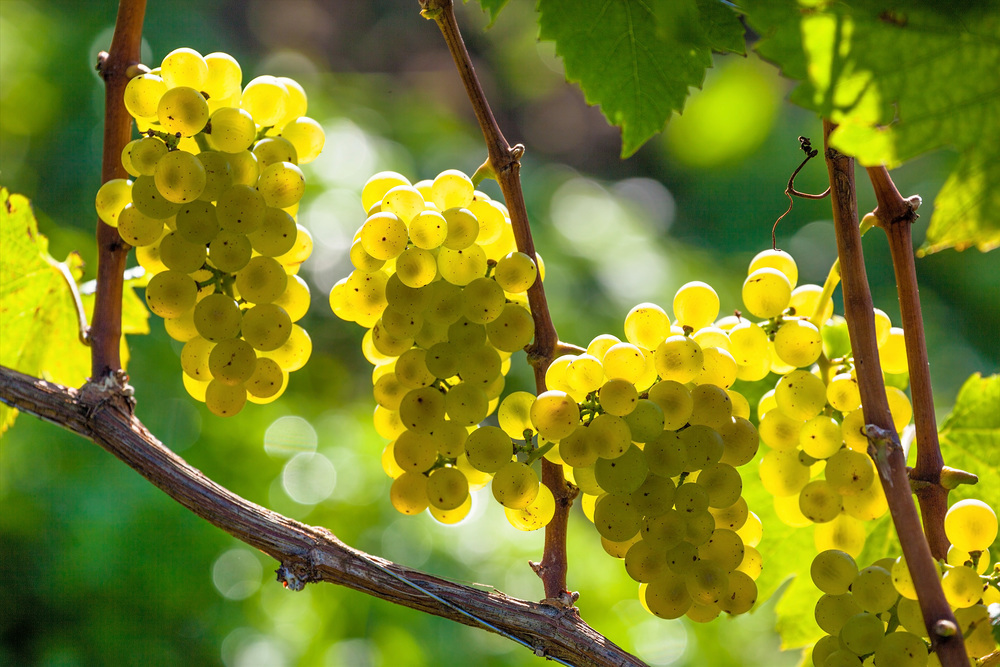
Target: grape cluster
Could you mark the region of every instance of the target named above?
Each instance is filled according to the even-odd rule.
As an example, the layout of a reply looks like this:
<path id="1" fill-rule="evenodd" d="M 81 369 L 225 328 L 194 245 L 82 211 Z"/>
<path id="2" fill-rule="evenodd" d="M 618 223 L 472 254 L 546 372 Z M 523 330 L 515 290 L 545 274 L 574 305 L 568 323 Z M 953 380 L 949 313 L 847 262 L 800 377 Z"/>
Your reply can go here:
<path id="1" fill-rule="evenodd" d="M 736 378 L 736 363 L 727 349 L 726 332 L 711 325 L 719 313 L 719 297 L 709 285 L 695 281 L 680 288 L 673 301 L 674 324 L 661 306 L 651 303 L 637 304 L 624 320 L 625 341 L 606 333 L 593 339 L 583 354 L 557 357 L 545 375 L 547 389 L 528 405 L 525 427 L 533 430 L 543 442 L 555 443 L 545 456 L 563 464 L 567 477 L 583 491 L 581 503 L 587 517 L 593 521 L 607 553 L 623 560 L 627 573 L 640 584 L 639 597 L 650 612 L 665 619 L 685 616 L 704 623 L 723 612 L 738 614 L 749 611 L 758 597 L 755 581 L 762 567 L 756 547 L 761 537 L 761 524 L 742 497 L 742 480 L 737 467 L 750 463 L 758 449 L 758 433 L 749 418 L 749 404 L 742 395 L 730 389 Z M 509 397 L 499 407 L 502 422 Z M 519 422 L 507 431 L 514 438 Z"/>
<path id="2" fill-rule="evenodd" d="M 820 552 L 811 563 L 811 578 L 822 594 L 815 606 L 815 621 L 826 634 L 811 651 L 814 667 L 846 667 L 868 665 L 876 667 L 921 667 L 940 664 L 936 655 L 928 652 L 927 632 L 917 597 L 917 592 L 904 557 L 882 559 L 860 571 L 855 559 L 844 551 L 832 549 Z M 987 605 L 1000 602 L 1000 564 L 996 565 L 990 576 L 985 576 L 990 562 L 988 547 L 997 536 L 997 518 L 993 510 L 980 500 L 964 500 L 950 507 L 945 520 L 946 535 L 953 544 L 941 572 L 941 585 L 963 633 L 969 658 L 981 658 L 998 649 L 992 633 Z"/>
<path id="3" fill-rule="evenodd" d="M 389 494 L 394 508 L 407 515 L 428 510 L 440 522 L 453 524 L 466 516 L 471 506 L 470 492 L 493 482 L 493 494 L 507 508 L 510 521 L 521 529 L 532 530 L 546 524 L 554 512 L 554 498 L 529 465 L 516 459 L 513 442 L 498 428 L 478 425 L 496 410 L 513 353 L 527 346 L 535 334 L 525 291 L 540 277 L 541 264 L 517 250 L 507 208 L 475 189 L 468 175 L 449 169 L 433 179 L 414 184 L 396 172 L 380 172 L 367 181 L 361 196 L 367 218 L 355 235 L 349 254 L 355 270 L 332 288 L 329 305 L 337 316 L 367 328 L 361 348 L 373 366 L 374 422 L 377 432 L 390 441 L 383 453 L 383 468 L 394 480 Z"/>
<path id="4" fill-rule="evenodd" d="M 754 382 L 774 373 L 780 376 L 773 389 L 764 394 L 757 406 L 760 439 L 768 448 L 760 463 L 759 473 L 763 486 L 774 498 L 776 512 L 783 521 L 798 528 L 814 524 L 817 550 L 838 549 L 859 555 L 866 536 L 862 523 L 882 516 L 888 508 L 875 467 L 869 455 L 860 396 L 844 318 L 833 315 L 832 300 L 822 299 L 823 288 L 817 285 L 796 285 L 798 273 L 794 258 L 779 249 L 759 253 L 750 263 L 742 294 L 746 312 L 764 321 L 757 323 L 745 319 L 729 329 L 730 349 L 738 363 L 737 377 Z M 888 315 L 875 309 L 877 339 L 883 370 L 888 374 L 905 374 L 907 369 L 902 330 L 892 326 Z M 885 386 L 895 428 L 901 432 L 912 419 L 912 407 L 902 388 Z"/>
<path id="5" fill-rule="evenodd" d="M 275 400 L 287 386 L 288 373 L 303 367 L 311 353 L 311 339 L 297 321 L 305 315 L 310 301 L 308 286 L 296 273 L 312 250 L 312 238 L 295 217 L 306 183 L 299 165 L 315 160 L 324 145 L 322 126 L 305 115 L 308 101 L 302 88 L 294 80 L 261 75 L 243 87 L 240 64 L 223 52 L 203 55 L 184 47 L 167 54 L 160 66 L 129 81 L 123 99 L 142 136 L 126 145 L 121 160 L 132 179 L 115 179 L 102 185 L 95 206 L 102 221 L 117 228 L 122 240 L 136 248 L 137 260 L 152 276 L 145 290 L 148 308 L 163 318 L 169 336 L 184 343 L 181 359 L 185 389 L 219 417 L 237 414 L 247 402 L 266 403 Z"/>

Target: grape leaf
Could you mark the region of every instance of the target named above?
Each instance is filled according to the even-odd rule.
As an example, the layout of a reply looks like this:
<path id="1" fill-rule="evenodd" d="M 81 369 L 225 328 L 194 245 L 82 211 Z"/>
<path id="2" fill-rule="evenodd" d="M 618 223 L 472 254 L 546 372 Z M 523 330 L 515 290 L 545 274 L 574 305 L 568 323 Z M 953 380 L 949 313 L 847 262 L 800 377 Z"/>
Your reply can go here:
<path id="1" fill-rule="evenodd" d="M 538 0 L 540 39 L 555 41 L 557 54 L 563 59 L 568 80 L 579 84 L 589 104 L 598 105 L 609 122 L 622 128 L 622 157 L 632 156 L 651 136 L 662 130 L 672 113 L 681 111 L 691 86 L 702 86 L 706 69 L 712 65 L 711 49 L 743 52 L 742 27 L 736 14 L 726 5 L 710 0 L 616 0 Z"/>
<path id="2" fill-rule="evenodd" d="M 500 12 L 509 1 L 510 0 L 479 0 L 479 3 L 483 11 L 488 13 L 490 17 L 490 22 L 488 27 L 491 27 L 495 22 Z M 470 0 L 463 0 L 467 3 Z"/>
<path id="3" fill-rule="evenodd" d="M 939 439 L 943 458 L 948 466 L 976 474 L 980 480 L 975 486 L 960 485 L 952 493 L 954 500 L 971 497 L 978 498 L 992 507 L 1000 507 L 1000 375 L 994 375 L 984 378 L 976 372 L 967 380 L 959 392 L 954 408 L 939 430 Z"/>
<path id="4" fill-rule="evenodd" d="M 1000 246 L 1000 224 L 994 212 L 1000 207 L 1000 153 L 996 148 L 1000 139 L 1000 82 L 995 73 L 995 63 L 1000 61 L 1000 13 L 995 11 L 995 3 L 923 3 L 898 10 L 898 3 L 872 1 L 811 4 L 808 10 L 795 0 L 747 0 L 747 20 L 763 37 L 757 48 L 762 56 L 778 64 L 786 75 L 801 81 L 791 96 L 791 100 L 840 124 L 831 137 L 832 145 L 857 157 L 862 164 L 895 166 L 926 152 L 945 147 L 959 150 L 962 159 L 937 198 L 923 252 L 975 246 L 983 251 Z"/>
<path id="5" fill-rule="evenodd" d="M 90 370 L 90 349 L 80 341 L 77 310 L 68 280 L 77 281 L 82 274 L 82 259 L 72 252 L 63 263 L 49 256 L 47 238 L 40 233 L 28 199 L 0 188 L 0 299 L 0 319 L 3 323 L 3 334 L 0 338 L 0 364 L 25 373 L 70 386 L 79 386 L 85 382 Z M 123 329 L 131 333 L 148 333 L 146 309 L 130 286 L 126 298 L 128 316 L 123 319 Z M 13 423 L 17 412 L 6 406 L 0 406 L 0 433 Z M 85 313 L 87 299 L 84 294 Z"/>

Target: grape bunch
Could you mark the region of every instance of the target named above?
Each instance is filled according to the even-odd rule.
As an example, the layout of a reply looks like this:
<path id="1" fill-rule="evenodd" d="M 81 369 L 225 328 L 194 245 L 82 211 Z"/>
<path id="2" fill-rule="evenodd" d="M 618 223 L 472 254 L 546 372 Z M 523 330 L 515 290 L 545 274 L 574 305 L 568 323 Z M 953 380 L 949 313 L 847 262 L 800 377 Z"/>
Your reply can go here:
<path id="1" fill-rule="evenodd" d="M 515 459 L 514 443 L 498 428 L 478 425 L 496 410 L 513 354 L 531 342 L 535 330 L 525 291 L 542 275 L 540 261 L 517 251 L 507 208 L 475 189 L 470 178 L 458 170 L 446 170 L 433 179 L 414 184 L 396 172 L 381 172 L 368 179 L 361 196 L 367 218 L 355 235 L 349 255 L 355 270 L 331 289 L 330 306 L 337 317 L 366 327 L 361 350 L 373 365 L 374 423 L 377 432 L 389 441 L 381 456 L 386 473 L 394 479 L 389 495 L 395 509 L 410 516 L 426 509 L 441 523 L 455 523 L 466 516 L 471 506 L 470 490 L 478 490 L 493 480 L 493 493 L 507 508 L 510 521 L 526 531 L 545 525 L 554 511 L 554 498 L 530 466 Z"/>
<path id="2" fill-rule="evenodd" d="M 772 389 L 763 395 L 757 406 L 759 435 L 767 449 L 758 468 L 762 485 L 774 498 L 775 511 L 784 522 L 797 528 L 816 524 L 814 536 L 817 550 L 838 549 L 859 555 L 866 535 L 862 523 L 882 516 L 888 508 L 874 465 L 868 453 L 868 442 L 862 430 L 865 422 L 844 318 L 833 315 L 832 303 L 819 285 L 796 286 L 798 273 L 794 258 L 781 250 L 766 250 L 752 259 L 742 291 L 744 307 L 748 314 L 763 320 L 757 323 L 744 319 L 728 330 L 730 349 L 738 363 L 737 377 L 750 381 L 761 380 L 771 372 L 780 376 Z M 874 311 L 882 368 L 892 380 L 885 388 L 896 431 L 902 432 L 912 418 L 912 406 L 903 390 L 907 365 L 901 329 L 892 327 L 889 317 L 878 309 Z"/>
<path id="3" fill-rule="evenodd" d="M 758 432 L 750 421 L 748 400 L 731 389 L 738 368 L 728 349 L 727 333 L 712 325 L 719 312 L 719 297 L 707 283 L 693 282 L 680 287 L 673 302 L 674 324 L 662 307 L 652 303 L 638 304 L 624 320 L 625 341 L 606 333 L 593 339 L 582 354 L 557 357 L 545 375 L 547 390 L 532 400 L 515 399 L 522 404 L 504 409 L 514 397 L 505 398 L 500 407 L 501 424 L 513 438 L 520 428 L 553 445 L 545 455 L 564 466 L 566 476 L 581 489 L 584 514 L 594 523 L 606 552 L 623 560 L 627 574 L 640 584 L 639 596 L 648 611 L 660 617 L 709 621 L 724 611 L 732 615 L 749 612 L 758 597 L 755 581 L 761 570 L 761 557 L 755 548 L 761 537 L 761 523 L 742 497 L 742 479 L 737 468 L 751 462 L 758 449 Z M 520 417 L 504 426 L 505 412 Z"/>
<path id="4" fill-rule="evenodd" d="M 324 130 L 308 116 L 305 91 L 292 79 L 260 76 L 243 87 L 240 65 L 226 53 L 203 55 L 183 47 L 168 54 L 159 67 L 130 80 L 123 100 L 141 135 L 125 146 L 121 162 L 132 178 L 106 182 L 97 193 L 96 207 L 101 220 L 117 229 L 123 241 L 135 247 L 138 262 L 151 276 L 145 292 L 149 309 L 163 318 L 168 335 L 184 344 L 181 354 L 184 387 L 218 416 L 236 415 L 248 401 L 265 404 L 278 398 L 287 386 L 288 373 L 303 367 L 311 353 L 311 339 L 298 323 L 310 305 L 309 288 L 296 273 L 313 248 L 310 233 L 295 220 L 306 181 L 298 165 L 314 161 L 324 145 Z"/>
<path id="5" fill-rule="evenodd" d="M 929 651 L 925 624 L 917 598 L 917 591 L 904 558 L 884 558 L 870 566 L 859 570 L 855 559 L 844 551 L 832 549 L 820 552 L 811 563 L 811 578 L 822 594 L 815 606 L 815 621 L 826 634 L 811 650 L 814 667 L 846 667 L 866 665 L 877 667 L 921 667 L 940 664 L 937 656 Z M 997 516 L 990 507 L 978 500 L 963 500 L 950 507 L 945 519 L 945 533 L 953 544 L 941 571 L 941 586 L 961 628 L 969 658 L 981 658 L 998 649 L 992 633 L 987 605 L 1000 603 L 1000 564 L 995 565 L 991 574 L 986 576 L 990 561 L 988 547 L 997 536 Z"/>

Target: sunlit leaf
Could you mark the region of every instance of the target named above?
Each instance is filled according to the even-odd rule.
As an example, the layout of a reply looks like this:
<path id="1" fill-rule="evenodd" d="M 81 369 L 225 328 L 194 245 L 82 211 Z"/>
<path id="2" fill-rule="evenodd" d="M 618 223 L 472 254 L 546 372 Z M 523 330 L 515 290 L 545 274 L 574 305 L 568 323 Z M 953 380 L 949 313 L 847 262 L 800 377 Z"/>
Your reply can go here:
<path id="1" fill-rule="evenodd" d="M 510 0 L 479 0 L 479 3 L 484 12 L 488 13 L 490 17 L 490 27 L 494 24 L 500 12 L 509 1 Z M 464 2 L 468 2 L 468 0 L 464 0 Z"/>
<path id="2" fill-rule="evenodd" d="M 953 500 L 972 497 L 980 499 L 992 507 L 1000 507 L 1000 375 L 994 375 L 984 378 L 977 372 L 967 380 L 959 392 L 952 412 L 940 428 L 939 438 L 943 458 L 948 466 L 970 472 L 979 476 L 980 482 L 974 486 L 960 486 L 952 492 Z"/>

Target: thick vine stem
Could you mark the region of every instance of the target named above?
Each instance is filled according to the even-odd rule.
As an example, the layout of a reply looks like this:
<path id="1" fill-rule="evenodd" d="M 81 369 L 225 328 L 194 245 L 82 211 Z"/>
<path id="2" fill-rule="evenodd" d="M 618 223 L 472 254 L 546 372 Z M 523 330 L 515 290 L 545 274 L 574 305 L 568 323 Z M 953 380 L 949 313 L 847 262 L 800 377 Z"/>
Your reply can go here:
<path id="1" fill-rule="evenodd" d="M 525 149 L 519 144 L 511 147 L 502 133 L 486 98 L 461 35 L 454 12 L 453 0 L 420 0 L 423 16 L 436 22 L 451 53 L 485 139 L 488 155 L 487 163 L 498 181 L 508 209 L 518 250 L 535 259 L 536 254 L 520 181 L 520 161 Z M 543 460 L 543 482 L 552 492 L 556 502 L 556 515 L 546 527 L 545 549 L 541 566 L 535 570 L 542 579 L 547 600 L 560 600 L 566 598 L 566 554 L 565 537 L 569 510 L 577 491 L 566 482 L 561 467 Z M 535 329 L 534 341 L 527 349 L 529 362 L 535 370 L 537 392 L 545 391 L 544 374 L 551 361 L 563 351 L 550 315 L 542 282 L 539 277 L 527 292 Z"/>
<path id="2" fill-rule="evenodd" d="M 893 425 L 882 378 L 876 339 L 873 306 L 862 250 L 858 219 L 853 160 L 829 146 L 829 136 L 835 125 L 824 118 L 824 149 L 830 179 L 834 221 L 842 279 L 845 310 L 863 407 L 870 452 L 875 462 L 904 557 L 917 590 L 919 602 L 932 645 L 944 667 L 967 667 L 968 660 L 960 631 L 942 589 L 936 565 L 924 534 L 910 488 L 903 451 Z"/>
<path id="3" fill-rule="evenodd" d="M 105 124 L 101 183 L 128 176 L 121 162 L 121 152 L 131 138 L 132 122 L 124 104 L 124 90 L 139 61 L 146 0 L 120 0 L 115 28 L 110 51 L 100 55 L 98 68 L 105 82 Z M 91 379 L 97 381 L 104 377 L 113 377 L 121 368 L 120 351 L 123 278 L 129 246 L 123 242 L 116 229 L 97 220 L 98 270 L 95 306 L 90 330 L 91 348 Z"/>
<path id="4" fill-rule="evenodd" d="M 916 433 L 917 456 L 912 478 L 929 483 L 919 487 L 917 493 L 924 530 L 935 558 L 944 559 L 950 544 L 944 532 L 944 519 L 948 505 L 948 489 L 941 485 L 941 473 L 944 463 L 939 444 L 930 377 L 930 371 L 925 338 L 912 241 L 911 225 L 916 219 L 916 200 L 902 198 L 886 168 L 881 166 L 866 168 L 872 183 L 878 204 L 874 212 L 878 226 L 884 230 L 888 238 L 899 298 L 911 389 Z"/>
<path id="5" fill-rule="evenodd" d="M 278 580 L 292 590 L 300 590 L 306 583 L 323 581 L 340 585 L 400 605 L 469 625 L 485 627 L 476 618 L 528 644 L 537 655 L 553 657 L 575 665 L 600 667 L 639 666 L 644 664 L 589 627 L 579 616 L 548 605 L 513 598 L 499 592 L 463 585 L 387 561 L 349 547 L 326 529 L 303 524 L 259 506 L 221 487 L 168 449 L 133 416 L 128 397 L 85 392 L 55 384 L 0 366 L 0 402 L 69 430 L 101 446 L 193 513 L 279 561 Z M 428 593 L 449 603 L 443 604 Z"/>

